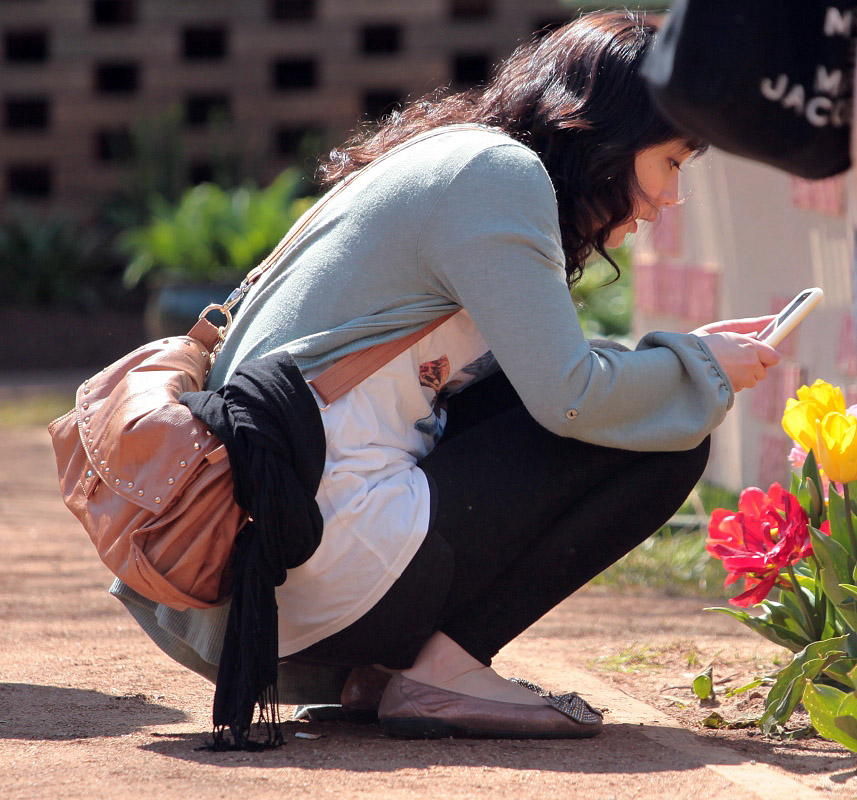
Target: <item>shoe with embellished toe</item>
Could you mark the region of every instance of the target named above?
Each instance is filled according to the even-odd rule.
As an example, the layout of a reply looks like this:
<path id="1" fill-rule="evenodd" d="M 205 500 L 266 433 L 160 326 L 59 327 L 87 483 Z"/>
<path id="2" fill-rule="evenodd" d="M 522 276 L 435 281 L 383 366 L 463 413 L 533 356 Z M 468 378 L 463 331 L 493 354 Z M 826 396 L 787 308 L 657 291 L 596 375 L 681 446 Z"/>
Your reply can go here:
<path id="1" fill-rule="evenodd" d="M 386 735 L 398 738 L 432 738 L 453 737 L 550 739 L 555 738 L 589 738 L 601 732 L 603 725 L 603 715 L 575 693 L 555 695 L 528 681 L 514 681 L 545 698 L 545 704 L 533 705 L 485 699 L 454 692 L 412 680 L 399 674 L 390 679 L 384 692 L 378 712 L 382 730 Z"/>

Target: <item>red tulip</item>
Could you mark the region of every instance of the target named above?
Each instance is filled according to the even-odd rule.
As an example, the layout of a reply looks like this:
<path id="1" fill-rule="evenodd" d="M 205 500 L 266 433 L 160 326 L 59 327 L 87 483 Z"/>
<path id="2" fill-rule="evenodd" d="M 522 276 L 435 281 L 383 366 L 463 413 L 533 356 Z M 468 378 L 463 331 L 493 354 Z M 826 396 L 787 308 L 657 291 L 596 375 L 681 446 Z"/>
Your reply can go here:
<path id="1" fill-rule="evenodd" d="M 755 487 L 745 489 L 740 496 L 738 512 L 718 508 L 712 512 L 706 549 L 713 556 L 722 560 L 727 573 L 725 587 L 745 577 L 745 591 L 729 601 L 733 605 L 745 607 L 761 602 L 775 585 L 792 588 L 790 581 L 780 575 L 781 570 L 796 563 L 812 553 L 807 514 L 801 507 L 797 499 L 775 482 L 766 493 Z"/>

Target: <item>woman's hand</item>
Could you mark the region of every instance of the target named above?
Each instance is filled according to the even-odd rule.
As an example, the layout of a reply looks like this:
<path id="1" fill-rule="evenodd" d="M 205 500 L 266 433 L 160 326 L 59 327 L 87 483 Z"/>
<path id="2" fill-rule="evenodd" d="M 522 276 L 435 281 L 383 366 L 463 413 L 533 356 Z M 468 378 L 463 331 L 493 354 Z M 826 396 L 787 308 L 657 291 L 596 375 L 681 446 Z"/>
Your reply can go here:
<path id="1" fill-rule="evenodd" d="M 776 365 L 780 359 L 779 353 L 770 346 L 756 339 L 752 335 L 763 329 L 774 316 L 772 316 L 715 322 L 697 329 L 691 332 L 705 339 L 706 344 L 729 378 L 735 392 L 752 387 L 765 378 L 768 367 Z"/>
<path id="2" fill-rule="evenodd" d="M 773 320 L 775 315 L 768 315 L 760 317 L 726 320 L 710 323 L 694 330 L 690 333 L 700 336 L 716 333 L 729 332 L 752 335 L 763 330 L 765 326 Z"/>

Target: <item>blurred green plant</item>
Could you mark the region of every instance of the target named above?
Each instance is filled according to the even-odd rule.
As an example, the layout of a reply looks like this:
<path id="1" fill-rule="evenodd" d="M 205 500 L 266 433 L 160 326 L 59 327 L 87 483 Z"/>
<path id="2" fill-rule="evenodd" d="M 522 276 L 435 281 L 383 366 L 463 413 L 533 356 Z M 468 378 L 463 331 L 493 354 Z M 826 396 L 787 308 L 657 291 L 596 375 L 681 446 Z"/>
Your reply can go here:
<path id="1" fill-rule="evenodd" d="M 107 299 L 116 295 L 119 284 L 115 258 L 111 250 L 109 238 L 96 228 L 84 226 L 60 216 L 46 216 L 24 207 L 15 207 L 8 211 L 0 224 L 0 303 L 93 311 L 103 306 Z"/>
<path id="2" fill-rule="evenodd" d="M 586 266 L 583 276 L 573 289 L 572 293 L 578 308 L 578 316 L 586 338 L 621 338 L 627 336 L 630 330 L 633 306 L 631 287 L 631 249 L 624 245 L 611 253 L 622 271 L 617 280 L 614 268 L 603 259 L 596 259 Z"/>
<path id="3" fill-rule="evenodd" d="M 700 483 L 670 521 L 661 529 L 594 579 L 593 584 L 621 590 L 645 589 L 659 591 L 671 596 L 683 596 L 724 597 L 722 568 L 710 558 L 705 548 L 707 536 L 707 515 L 718 506 L 737 508 L 738 496 L 729 490 L 707 483 Z M 699 520 L 698 524 L 688 524 L 687 520 Z"/>
<path id="4" fill-rule="evenodd" d="M 183 110 L 179 107 L 171 107 L 159 116 L 139 120 L 132 126 L 127 156 L 119 172 L 117 190 L 103 202 L 99 211 L 99 221 L 115 232 L 144 224 L 150 218 L 152 198 L 159 197 L 175 203 L 193 185 L 191 163 L 186 144 L 186 129 Z M 202 162 L 207 165 L 211 181 L 223 188 L 231 188 L 257 175 L 257 167 L 234 139 L 234 133 L 224 117 L 213 115 L 205 128 Z"/>
<path id="5" fill-rule="evenodd" d="M 174 204 L 159 194 L 151 202 L 151 220 L 126 231 L 119 236 L 119 247 L 132 258 L 124 273 L 125 286 L 133 287 L 144 280 L 151 283 L 185 283 L 230 281 L 239 278 L 270 253 L 293 223 L 315 202 L 315 198 L 303 196 L 306 184 L 300 170 L 293 168 L 285 171 L 264 190 L 249 182 L 237 188 L 226 190 L 212 183 L 204 183 L 189 189 Z"/>

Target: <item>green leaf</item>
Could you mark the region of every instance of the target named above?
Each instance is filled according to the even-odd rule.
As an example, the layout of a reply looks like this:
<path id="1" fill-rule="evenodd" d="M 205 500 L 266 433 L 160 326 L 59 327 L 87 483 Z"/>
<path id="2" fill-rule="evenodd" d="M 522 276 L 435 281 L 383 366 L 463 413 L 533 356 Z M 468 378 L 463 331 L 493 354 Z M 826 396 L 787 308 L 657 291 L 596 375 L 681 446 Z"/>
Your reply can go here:
<path id="1" fill-rule="evenodd" d="M 850 542 L 845 515 L 846 511 L 844 499 L 838 492 L 833 484 L 830 484 L 828 494 L 829 501 L 828 512 L 828 517 L 830 524 L 830 538 L 839 543 L 846 551 L 850 551 Z"/>
<path id="2" fill-rule="evenodd" d="M 735 729 L 754 728 L 758 725 L 758 720 L 753 718 L 741 718 L 729 721 L 716 711 L 714 711 L 699 723 L 704 727 L 716 729 Z"/>
<path id="3" fill-rule="evenodd" d="M 743 686 L 732 689 L 726 692 L 724 696 L 728 698 L 735 696 L 759 687 L 764 683 L 763 679 L 757 679 Z"/>
<path id="4" fill-rule="evenodd" d="M 857 752 L 857 739 L 836 724 L 836 719 L 839 714 L 840 707 L 848 695 L 833 687 L 816 684 L 808 681 L 803 694 L 803 702 L 810 716 L 812 723 L 816 730 L 822 737 L 838 742 L 853 752 Z"/>
<path id="5" fill-rule="evenodd" d="M 835 540 L 810 527 L 810 534 L 812 541 L 814 555 L 820 567 L 820 576 L 825 593 L 843 619 L 852 630 L 857 630 L 857 599 L 841 588 L 841 584 L 850 584 L 852 579 L 853 565 L 847 551 Z"/>
<path id="6" fill-rule="evenodd" d="M 764 713 L 760 721 L 760 726 L 764 733 L 769 733 L 776 724 L 782 725 L 788 720 L 802 696 L 807 681 L 815 678 L 825 666 L 843 656 L 847 637 L 842 636 L 836 638 L 812 643 L 794 657 L 791 663 L 779 672 L 777 678 L 768 695 Z"/>
<path id="7" fill-rule="evenodd" d="M 820 483 L 816 483 L 812 478 L 805 478 L 802 484 L 808 498 L 808 504 L 804 507 L 808 514 L 811 524 L 817 527 L 821 525 L 825 508 L 819 489 Z"/>
<path id="8" fill-rule="evenodd" d="M 711 607 L 704 610 L 724 613 L 736 619 L 764 638 L 795 653 L 799 652 L 812 642 L 805 635 L 789 629 L 784 625 L 773 622 L 763 616 L 754 617 L 746 612 L 731 608 L 723 607 Z"/>
<path id="9" fill-rule="evenodd" d="M 840 688 L 844 690 L 849 690 L 852 684 L 849 674 L 852 669 L 857 662 L 854 658 L 841 657 L 825 665 L 822 671 L 824 675 L 828 678 L 828 682 L 833 681 Z"/>
<path id="10" fill-rule="evenodd" d="M 814 641 L 818 639 L 818 634 L 817 629 L 822 625 L 817 625 L 814 612 L 808 623 L 804 619 L 804 614 L 795 594 L 791 591 L 784 589 L 781 593 L 782 604 L 787 608 L 790 616 L 795 622 L 796 631 L 803 633 L 807 636 L 808 641 Z M 806 599 L 808 606 L 814 610 L 815 595 L 811 592 L 807 593 L 800 585 L 795 588 L 795 592 L 800 591 Z M 807 626 L 808 624 L 812 626 L 808 630 Z M 786 626 L 792 628 L 791 624 Z"/>
<path id="11" fill-rule="evenodd" d="M 847 692 L 838 709 L 837 714 L 834 719 L 834 724 L 848 736 L 857 741 L 857 695 L 853 692 Z"/>
<path id="12" fill-rule="evenodd" d="M 815 593 L 817 584 L 816 578 L 810 574 L 802 574 L 795 569 L 798 584 L 807 591 L 816 596 L 808 598 L 814 608 L 818 604 L 818 597 Z"/>
<path id="13" fill-rule="evenodd" d="M 801 485 L 810 482 L 811 486 L 806 487 L 811 499 L 811 506 L 805 506 L 802 505 L 809 515 L 813 525 L 818 526 L 825 518 L 825 505 L 821 499 L 820 487 L 822 483 L 816 459 L 814 454 L 811 450 L 808 454 L 803 466 L 801 478 Z"/>
<path id="14" fill-rule="evenodd" d="M 693 678 L 692 685 L 692 689 L 695 695 L 701 700 L 706 700 L 714 696 L 713 685 L 713 668 L 709 666 L 708 668 Z"/>
<path id="15" fill-rule="evenodd" d="M 792 495 L 798 496 L 800 489 L 801 479 L 796 473 L 792 472 L 791 475 L 790 489 L 789 490 Z"/>
<path id="16" fill-rule="evenodd" d="M 804 621 L 804 616 L 794 596 L 790 591 L 782 590 L 779 594 L 782 602 L 775 601 L 767 598 L 756 606 L 762 611 L 755 619 L 761 623 L 777 625 L 784 628 L 800 637 L 800 642 L 797 651 L 818 638 L 814 630 L 808 630 Z"/>

